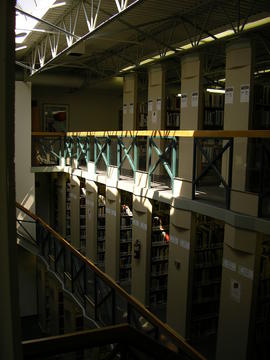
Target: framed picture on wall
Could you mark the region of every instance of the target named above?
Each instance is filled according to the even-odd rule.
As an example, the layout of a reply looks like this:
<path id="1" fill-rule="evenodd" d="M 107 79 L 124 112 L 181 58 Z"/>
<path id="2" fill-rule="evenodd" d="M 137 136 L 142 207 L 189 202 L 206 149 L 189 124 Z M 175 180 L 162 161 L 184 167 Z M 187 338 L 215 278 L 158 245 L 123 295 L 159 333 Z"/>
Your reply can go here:
<path id="1" fill-rule="evenodd" d="M 44 104 L 43 107 L 43 130 L 47 132 L 64 132 L 68 131 L 69 127 L 69 107 L 68 105 L 56 104 Z"/>

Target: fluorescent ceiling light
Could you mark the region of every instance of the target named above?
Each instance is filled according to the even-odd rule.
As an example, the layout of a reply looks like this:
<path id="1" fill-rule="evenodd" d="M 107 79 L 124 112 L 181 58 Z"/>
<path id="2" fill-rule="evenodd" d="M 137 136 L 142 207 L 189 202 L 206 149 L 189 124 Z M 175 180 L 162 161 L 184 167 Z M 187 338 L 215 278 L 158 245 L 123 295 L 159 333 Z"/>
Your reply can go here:
<path id="1" fill-rule="evenodd" d="M 66 5 L 66 2 L 59 2 L 61 3 L 56 3 L 50 6 L 50 8 L 54 8 L 59 7 Z"/>
<path id="2" fill-rule="evenodd" d="M 133 65 L 130 65 L 132 66 L 129 66 L 120 70 L 120 72 L 123 72 L 128 71 L 135 68 L 137 66 Z"/>
<path id="3" fill-rule="evenodd" d="M 139 63 L 140 67 L 142 65 L 144 65 L 151 62 L 155 61 L 155 59 L 154 58 L 151 58 L 144 60 Z"/>
<path id="4" fill-rule="evenodd" d="M 207 88 L 206 91 L 210 93 L 225 94 L 225 90 L 223 89 L 219 89 Z"/>
<path id="5" fill-rule="evenodd" d="M 22 46 L 15 48 L 15 51 L 17 51 L 27 48 L 27 46 L 25 45 L 23 46 Z"/>
<path id="6" fill-rule="evenodd" d="M 182 95 L 183 94 L 179 93 L 178 92 L 177 97 L 181 97 Z"/>

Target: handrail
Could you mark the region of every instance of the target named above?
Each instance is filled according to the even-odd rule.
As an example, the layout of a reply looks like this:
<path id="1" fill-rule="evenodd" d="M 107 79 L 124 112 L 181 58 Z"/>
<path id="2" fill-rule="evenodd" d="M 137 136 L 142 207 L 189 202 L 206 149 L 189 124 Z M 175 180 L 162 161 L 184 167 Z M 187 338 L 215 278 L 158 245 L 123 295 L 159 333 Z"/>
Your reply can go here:
<path id="1" fill-rule="evenodd" d="M 109 276 L 101 271 L 93 262 L 84 256 L 59 234 L 52 228 L 43 220 L 20 204 L 16 201 L 16 208 L 22 211 L 37 222 L 41 224 L 49 232 L 63 244 L 75 255 L 90 268 L 106 283 L 111 287 L 115 289 L 119 293 L 131 304 L 138 310 L 139 310 L 141 315 L 142 315 L 153 324 L 161 328 L 165 332 L 170 335 L 171 338 L 176 341 L 180 349 L 193 359 L 199 359 L 204 360 L 205 358 L 198 352 L 187 343 L 183 337 L 182 337 L 176 332 L 166 324 L 165 324 L 158 318 L 148 310 L 136 299 L 130 295 L 121 287 Z"/>
<path id="2" fill-rule="evenodd" d="M 72 137 L 86 137 L 90 136 L 101 137 L 115 136 L 124 137 L 143 137 L 147 136 L 158 137 L 173 137 L 196 138 L 210 138 L 208 137 L 217 138 L 270 138 L 270 130 L 128 130 L 124 131 L 94 131 L 63 132 L 32 132 L 32 136 L 40 136 L 65 137 L 63 136 Z"/>
<path id="3" fill-rule="evenodd" d="M 36 359 L 39 355 L 48 356 L 66 353 L 111 344 L 118 344 L 129 345 L 138 349 L 138 350 L 150 355 L 152 357 L 163 359 L 179 360 L 180 356 L 170 349 L 141 333 L 127 324 L 120 324 L 122 325 L 107 326 L 107 327 L 81 331 L 60 335 L 24 341 L 22 343 L 24 357 L 28 359 L 31 358 Z"/>

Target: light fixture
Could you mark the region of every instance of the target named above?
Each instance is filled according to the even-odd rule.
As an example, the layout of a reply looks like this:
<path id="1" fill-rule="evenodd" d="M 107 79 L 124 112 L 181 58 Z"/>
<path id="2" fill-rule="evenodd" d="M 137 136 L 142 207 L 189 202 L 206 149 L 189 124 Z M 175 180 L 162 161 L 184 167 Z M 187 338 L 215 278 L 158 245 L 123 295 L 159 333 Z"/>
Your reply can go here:
<path id="1" fill-rule="evenodd" d="M 223 89 L 217 89 L 211 88 L 207 88 L 206 91 L 210 93 L 225 94 L 225 90 Z"/>
<path id="2" fill-rule="evenodd" d="M 175 96 L 180 97 L 183 95 L 180 93 L 179 93 Z"/>
<path id="3" fill-rule="evenodd" d="M 22 46 L 15 48 L 15 51 L 17 51 L 27 48 L 27 46 L 25 45 L 23 46 Z"/>
<path id="4" fill-rule="evenodd" d="M 59 7 L 66 5 L 66 2 L 59 2 L 61 3 L 56 3 L 50 6 L 50 8 L 54 8 Z"/>
<path id="5" fill-rule="evenodd" d="M 133 69 L 137 66 L 133 65 L 130 65 L 132 66 L 129 66 L 120 70 L 120 72 L 123 72 L 128 71 Z"/>

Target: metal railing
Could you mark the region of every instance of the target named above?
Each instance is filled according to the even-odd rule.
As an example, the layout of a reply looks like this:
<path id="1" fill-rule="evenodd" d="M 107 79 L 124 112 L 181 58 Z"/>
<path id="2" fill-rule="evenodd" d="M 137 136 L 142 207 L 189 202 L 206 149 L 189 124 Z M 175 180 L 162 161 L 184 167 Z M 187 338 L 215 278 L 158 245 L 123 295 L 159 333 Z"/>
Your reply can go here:
<path id="1" fill-rule="evenodd" d="M 149 131 L 123 131 L 48 133 L 33 133 L 33 166 L 54 165 L 70 166 L 77 168 L 87 168 L 91 163 L 94 175 L 102 172 L 108 176 L 111 165 L 117 168 L 117 180 L 121 180 L 121 174 L 129 175 L 136 183 L 136 175 L 142 170 L 146 173 L 147 181 L 143 186 L 147 188 L 154 187 L 154 183 L 158 183 L 172 190 L 172 194 L 175 195 L 175 180 L 192 183 L 192 199 L 213 201 L 229 209 L 233 176 L 233 161 L 243 154 L 235 154 L 235 141 L 243 140 L 248 142 L 252 140 L 262 141 L 261 156 L 259 160 L 259 168 L 263 168 L 265 172 L 256 175 L 256 179 L 269 176 L 268 171 L 270 165 L 269 148 L 270 130 L 232 131 L 162 131 Z M 264 208 L 268 208 L 269 196 L 269 190 L 265 180 L 261 179 L 255 191 L 250 189 L 247 181 L 246 188 L 240 190 L 258 193 L 259 203 L 258 216 L 265 216 Z M 192 175 L 186 180 L 180 171 L 183 155 L 190 159 L 188 166 L 193 163 Z M 247 160 L 244 164 L 238 165 L 246 169 L 246 176 L 248 179 L 252 166 L 252 161 Z M 183 154 L 182 140 L 190 141 L 191 146 L 187 154 Z"/>
<path id="2" fill-rule="evenodd" d="M 172 349 L 179 357 L 179 359 L 204 359 L 204 357 L 195 350 L 178 334 L 167 325 L 161 321 L 149 311 L 138 301 L 121 288 L 116 282 L 94 265 L 94 263 L 84 256 L 62 237 L 41 219 L 17 203 L 18 217 L 17 233 L 19 238 L 24 238 L 29 239 L 32 243 L 35 241 L 38 251 L 38 255 L 46 262 L 49 269 L 55 273 L 61 281 L 65 289 L 72 293 L 84 309 L 87 316 L 95 321 L 101 327 L 128 323 L 133 328 L 152 339 Z"/>

